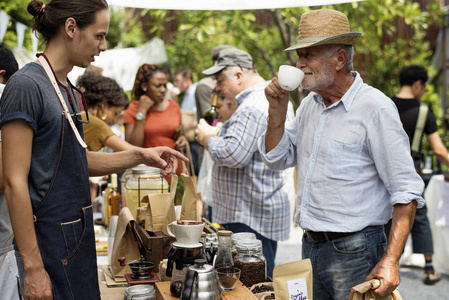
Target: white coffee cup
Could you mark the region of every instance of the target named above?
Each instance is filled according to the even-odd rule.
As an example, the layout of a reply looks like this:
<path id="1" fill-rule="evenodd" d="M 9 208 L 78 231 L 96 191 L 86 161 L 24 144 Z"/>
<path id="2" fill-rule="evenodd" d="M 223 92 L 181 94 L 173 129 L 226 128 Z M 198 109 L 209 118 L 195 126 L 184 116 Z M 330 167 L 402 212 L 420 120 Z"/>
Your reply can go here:
<path id="1" fill-rule="evenodd" d="M 278 72 L 278 81 L 281 88 L 287 91 L 292 91 L 297 88 L 298 88 L 304 76 L 304 72 L 301 70 L 295 67 L 288 65 L 281 65 Z"/>
<path id="2" fill-rule="evenodd" d="M 169 235 L 176 238 L 178 244 L 190 245 L 199 243 L 204 226 L 204 223 L 198 224 L 191 224 L 181 225 L 176 222 L 178 221 L 174 221 L 167 225 L 167 230 Z M 195 221 L 182 220 L 184 223 L 189 222 L 197 222 Z M 172 232 L 171 227 L 174 227 Z"/>

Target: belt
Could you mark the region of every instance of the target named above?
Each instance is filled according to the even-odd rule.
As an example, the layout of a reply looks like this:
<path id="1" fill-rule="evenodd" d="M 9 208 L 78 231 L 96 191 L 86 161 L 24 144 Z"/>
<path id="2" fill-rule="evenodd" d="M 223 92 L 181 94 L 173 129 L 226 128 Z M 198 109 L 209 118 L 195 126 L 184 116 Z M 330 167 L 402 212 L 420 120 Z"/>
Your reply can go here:
<path id="1" fill-rule="evenodd" d="M 328 242 L 337 239 L 349 236 L 350 235 L 354 234 L 354 232 L 319 232 L 307 231 L 307 229 L 304 233 L 309 239 L 310 241 L 315 242 Z"/>

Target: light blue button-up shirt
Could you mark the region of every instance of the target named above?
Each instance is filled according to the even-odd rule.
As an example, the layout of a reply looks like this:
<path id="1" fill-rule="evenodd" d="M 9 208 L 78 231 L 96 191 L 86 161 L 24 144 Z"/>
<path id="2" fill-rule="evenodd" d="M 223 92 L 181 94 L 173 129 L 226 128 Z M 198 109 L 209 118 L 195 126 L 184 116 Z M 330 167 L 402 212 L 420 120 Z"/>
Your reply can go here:
<path id="1" fill-rule="evenodd" d="M 338 102 L 326 107 L 322 98 L 317 94 L 312 92 L 303 100 L 297 111 L 295 120 L 287 124 L 284 134 L 278 145 L 267 154 L 265 148 L 265 132 L 258 141 L 259 150 L 266 164 L 275 171 L 294 166 L 298 166 L 298 179 L 297 202 L 295 221 L 303 229 L 315 231 L 342 232 L 356 232 L 368 226 L 385 224 L 392 216 L 393 205 L 409 203 L 417 199 L 419 208 L 424 205 L 424 200 L 421 196 L 424 185 L 420 177 L 415 171 L 410 152 L 408 137 L 404 131 L 396 108 L 393 102 L 380 91 L 365 84 L 358 73 L 353 72 L 355 80 L 350 88 Z"/>

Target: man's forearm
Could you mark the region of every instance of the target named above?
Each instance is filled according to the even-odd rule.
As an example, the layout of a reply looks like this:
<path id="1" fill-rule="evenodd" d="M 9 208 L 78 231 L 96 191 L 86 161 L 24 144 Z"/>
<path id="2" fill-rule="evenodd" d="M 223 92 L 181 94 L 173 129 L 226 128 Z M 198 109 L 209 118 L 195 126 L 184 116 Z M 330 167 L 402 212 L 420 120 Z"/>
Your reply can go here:
<path id="1" fill-rule="evenodd" d="M 394 207 L 391 230 L 389 236 L 387 248 L 384 256 L 390 259 L 394 260 L 398 262 L 402 254 L 403 250 L 405 244 L 410 230 L 413 224 L 414 219 L 417 205 L 417 201 L 413 201 L 408 204 L 396 204 Z"/>

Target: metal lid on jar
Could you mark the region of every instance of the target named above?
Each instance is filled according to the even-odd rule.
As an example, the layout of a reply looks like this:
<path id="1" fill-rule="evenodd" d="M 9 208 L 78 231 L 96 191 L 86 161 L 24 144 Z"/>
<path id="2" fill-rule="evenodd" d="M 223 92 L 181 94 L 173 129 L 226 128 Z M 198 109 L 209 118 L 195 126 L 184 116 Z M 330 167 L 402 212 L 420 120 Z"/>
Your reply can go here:
<path id="1" fill-rule="evenodd" d="M 138 285 L 130 286 L 125 290 L 124 297 L 125 300 L 136 299 L 156 299 L 156 293 L 155 289 L 152 285 L 146 284 L 140 284 Z"/>
<path id="2" fill-rule="evenodd" d="M 132 174 L 145 174 L 152 175 L 152 174 L 156 175 L 160 175 L 161 169 L 159 168 L 151 167 L 144 164 L 140 164 L 132 168 Z"/>
<path id="3" fill-rule="evenodd" d="M 253 240 L 238 240 L 236 246 L 237 251 L 245 252 L 260 251 L 262 250 L 262 241 L 255 239 L 251 239 Z"/>
<path id="4" fill-rule="evenodd" d="M 238 241 L 243 240 L 251 240 L 256 239 L 256 235 L 254 233 L 248 232 L 240 232 L 238 233 L 233 233 L 231 237 L 232 243 L 234 245 L 236 245 Z"/>

